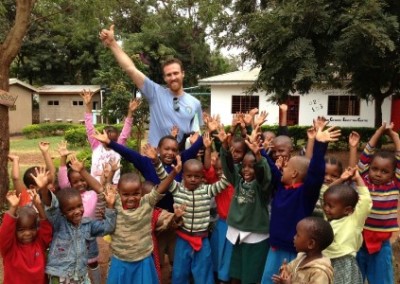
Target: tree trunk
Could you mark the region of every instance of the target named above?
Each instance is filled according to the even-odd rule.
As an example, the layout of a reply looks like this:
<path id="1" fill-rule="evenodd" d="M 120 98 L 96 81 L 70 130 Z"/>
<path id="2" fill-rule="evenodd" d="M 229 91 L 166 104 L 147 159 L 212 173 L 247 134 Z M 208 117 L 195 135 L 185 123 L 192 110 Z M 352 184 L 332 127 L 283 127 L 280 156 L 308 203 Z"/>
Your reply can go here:
<path id="1" fill-rule="evenodd" d="M 0 105 L 0 178 L 1 176 L 0 183 L 0 209 L 4 201 L 4 198 L 9 188 L 9 181 L 7 163 L 8 159 L 9 147 L 9 115 L 7 106 Z M 0 63 L 0 89 L 8 90 L 8 80 L 1 80 L 1 78 L 8 78 L 8 68 L 4 68 Z"/>
<path id="2" fill-rule="evenodd" d="M 375 127 L 378 128 L 382 125 L 382 106 L 384 99 L 384 98 L 381 93 L 380 94 L 376 94 L 374 97 L 375 103 Z"/>
<path id="3" fill-rule="evenodd" d="M 0 89 L 7 91 L 9 90 L 9 69 L 12 62 L 15 58 L 21 47 L 23 39 L 26 34 L 29 24 L 30 16 L 36 0 L 16 0 L 16 12 L 14 24 L 7 34 L 4 41 L 0 45 Z M 9 124 L 8 107 L 0 105 L 0 207 L 2 206 L 9 188 L 9 180 L 7 166 L 9 150 Z"/>

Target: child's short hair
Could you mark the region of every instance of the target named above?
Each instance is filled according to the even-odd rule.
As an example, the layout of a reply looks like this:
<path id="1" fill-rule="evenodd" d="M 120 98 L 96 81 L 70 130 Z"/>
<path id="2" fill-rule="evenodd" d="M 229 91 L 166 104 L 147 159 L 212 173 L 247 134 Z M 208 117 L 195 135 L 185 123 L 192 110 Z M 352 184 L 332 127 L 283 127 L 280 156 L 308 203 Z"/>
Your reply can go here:
<path id="1" fill-rule="evenodd" d="M 393 152 L 382 150 L 378 151 L 372 156 L 371 162 L 375 159 L 373 158 L 379 157 L 385 159 L 390 159 L 393 165 L 393 169 L 397 168 L 396 167 L 396 163 L 397 163 L 395 155 Z"/>
<path id="2" fill-rule="evenodd" d="M 293 149 L 293 142 L 291 138 L 289 136 L 285 135 L 280 135 L 276 137 L 275 137 L 273 141 L 274 144 L 282 144 L 286 145 L 291 149 Z"/>
<path id="3" fill-rule="evenodd" d="M 119 188 L 122 183 L 130 182 L 134 183 L 136 182 L 141 184 L 141 180 L 139 175 L 135 173 L 126 173 L 122 175 L 121 176 L 118 183 L 118 186 Z"/>
<path id="4" fill-rule="evenodd" d="M 164 141 L 168 139 L 171 140 L 177 141 L 175 137 L 171 135 L 167 135 L 165 136 L 164 136 L 159 140 L 158 147 L 161 147 Z"/>
<path id="5" fill-rule="evenodd" d="M 188 160 L 184 163 L 183 168 L 186 169 L 188 167 L 193 166 L 199 168 L 197 169 L 202 169 L 203 167 L 203 166 L 202 162 L 196 159 L 190 159 Z"/>
<path id="6" fill-rule="evenodd" d="M 241 143 L 243 147 L 244 152 L 247 152 L 248 150 L 248 148 L 244 138 L 240 136 L 233 136 L 231 142 L 231 146 L 234 143 Z"/>
<path id="7" fill-rule="evenodd" d="M 293 159 L 297 161 L 294 164 L 294 166 L 297 171 L 298 172 L 300 177 L 303 178 L 306 176 L 309 167 L 310 161 L 310 159 L 304 156 L 295 156 L 290 159 Z"/>
<path id="8" fill-rule="evenodd" d="M 113 127 L 115 126 L 107 125 L 109 126 L 105 126 L 103 130 L 107 133 L 108 136 L 110 133 L 114 133 L 118 134 L 118 132 L 117 128 Z"/>
<path id="9" fill-rule="evenodd" d="M 326 164 L 335 165 L 337 166 L 341 174 L 343 171 L 343 166 L 341 161 L 332 156 L 326 156 L 324 159 Z"/>
<path id="10" fill-rule="evenodd" d="M 27 206 L 20 207 L 17 212 L 18 214 L 18 219 L 26 218 L 27 217 L 36 219 L 36 222 L 37 220 L 38 214 L 32 206 L 26 205 Z"/>
<path id="11" fill-rule="evenodd" d="M 354 188 L 347 184 L 338 184 L 330 187 L 325 191 L 324 195 L 329 194 L 334 194 L 339 197 L 340 201 L 342 202 L 345 207 L 350 206 L 353 208 L 355 207 L 357 203 L 359 198 L 358 194 Z"/>
<path id="12" fill-rule="evenodd" d="M 334 238 L 334 234 L 333 230 L 331 226 L 327 221 L 320 217 L 316 217 L 310 216 L 312 217 L 307 217 L 301 220 L 307 222 L 308 226 L 309 233 L 311 238 L 314 239 L 318 247 L 321 251 L 325 249 L 333 242 Z"/>
<path id="13" fill-rule="evenodd" d="M 31 167 L 26 170 L 23 177 L 23 181 L 26 187 L 29 189 L 31 186 L 36 187 L 37 185 L 33 177 L 32 178 L 32 174 L 35 175 L 36 175 L 36 169 L 39 167 L 35 166 L 33 167 Z"/>
<path id="14" fill-rule="evenodd" d="M 68 188 L 61 190 L 56 193 L 57 200 L 58 200 L 61 211 L 64 206 L 66 201 L 75 197 L 81 196 L 80 191 L 74 188 Z"/>

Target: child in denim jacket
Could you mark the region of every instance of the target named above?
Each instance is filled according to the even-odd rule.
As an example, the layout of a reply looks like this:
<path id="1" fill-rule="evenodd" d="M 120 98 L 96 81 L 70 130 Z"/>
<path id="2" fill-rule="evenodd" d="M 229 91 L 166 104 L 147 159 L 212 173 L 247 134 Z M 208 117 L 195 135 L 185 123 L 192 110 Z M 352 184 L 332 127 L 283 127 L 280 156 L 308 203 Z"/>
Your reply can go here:
<path id="1" fill-rule="evenodd" d="M 105 220 L 93 220 L 83 217 L 84 211 L 80 191 L 72 188 L 60 191 L 55 195 L 46 188 L 43 184 L 47 184 L 48 179 L 46 174 L 38 174 L 35 178 L 36 183 L 40 188 L 44 188 L 40 193 L 46 212 L 47 217 L 53 227 L 53 240 L 50 247 L 46 269 L 50 283 L 78 284 L 85 283 L 90 283 L 87 271 L 87 241 L 94 237 L 106 235 L 114 231 L 116 220 L 116 212 L 114 208 L 115 198 L 115 194 L 111 193 L 105 193 L 105 198 L 107 203 L 107 207 L 105 213 Z"/>

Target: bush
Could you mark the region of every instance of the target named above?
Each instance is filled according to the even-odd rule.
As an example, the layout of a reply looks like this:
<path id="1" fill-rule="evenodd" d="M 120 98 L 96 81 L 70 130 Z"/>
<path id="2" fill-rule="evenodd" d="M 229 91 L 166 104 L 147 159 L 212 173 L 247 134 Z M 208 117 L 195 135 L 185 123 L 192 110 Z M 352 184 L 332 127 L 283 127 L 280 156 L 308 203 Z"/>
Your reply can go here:
<path id="1" fill-rule="evenodd" d="M 81 128 L 71 129 L 66 131 L 64 135 L 64 139 L 69 143 L 69 145 L 81 147 L 87 146 L 88 144 L 87 136 L 85 127 L 79 127 Z"/>
<path id="2" fill-rule="evenodd" d="M 26 126 L 22 131 L 23 135 L 29 139 L 52 136 L 60 136 L 64 135 L 65 131 L 78 128 L 83 126 L 77 124 L 61 123 L 44 123 L 40 124 L 35 124 Z"/>
<path id="3" fill-rule="evenodd" d="M 67 130 L 64 135 L 65 140 L 71 145 L 81 147 L 87 146 L 88 144 L 87 136 L 85 127 L 81 125 L 80 126 L 74 129 Z M 101 132 L 104 128 L 107 125 L 99 124 L 95 126 L 95 129 Z M 120 132 L 122 131 L 123 125 L 121 124 L 115 124 L 117 125 L 112 125 Z M 132 127 L 132 134 L 136 131 L 136 127 Z"/>

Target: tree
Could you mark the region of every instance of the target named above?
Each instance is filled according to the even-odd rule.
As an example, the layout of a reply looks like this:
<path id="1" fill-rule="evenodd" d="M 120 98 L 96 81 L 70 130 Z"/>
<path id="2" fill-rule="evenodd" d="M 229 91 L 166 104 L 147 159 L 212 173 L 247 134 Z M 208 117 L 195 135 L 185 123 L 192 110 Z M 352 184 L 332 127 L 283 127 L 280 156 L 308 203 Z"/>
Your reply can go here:
<path id="1" fill-rule="evenodd" d="M 1 29 L 1 34 L 6 36 L 1 38 L 0 49 L 0 89 L 8 91 L 9 89 L 9 69 L 12 62 L 19 52 L 24 37 L 29 26 L 31 12 L 35 4 L 36 0 L 16 0 L 15 2 L 7 1 L 0 4 L 0 17 L 3 18 L 7 13 L 10 14 L 15 12 L 15 17 L 13 23 L 10 25 L 4 24 Z M 9 149 L 9 122 L 8 109 L 6 106 L 0 105 L 0 175 L 1 179 L 0 184 L 0 205 L 3 204 L 5 196 L 9 189 L 7 164 Z"/>
<path id="2" fill-rule="evenodd" d="M 234 17 L 242 22 L 244 28 L 238 29 L 239 23 L 231 18 L 230 22 L 236 23 L 227 27 L 234 40 L 221 43 L 224 44 L 242 43 L 247 51 L 245 56 L 255 59 L 256 65 L 261 66 L 261 71 L 253 90 L 263 89 L 276 95 L 271 99 L 278 101 L 283 100 L 292 92 L 307 93 L 314 83 L 327 82 L 334 86 L 342 86 L 363 99 L 375 100 L 375 126 L 381 125 L 382 119 L 381 105 L 385 98 L 399 92 L 399 55 L 400 47 L 399 27 L 400 5 L 397 1 L 387 0 L 371 0 L 367 1 L 341 0 L 336 1 L 322 0 L 287 0 L 283 1 L 271 1 L 264 7 L 255 6 L 251 9 L 245 5 L 241 8 L 236 2 Z"/>

